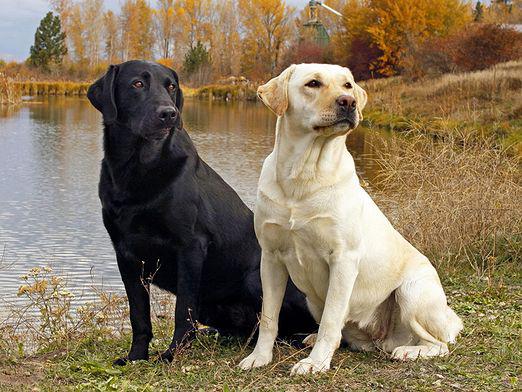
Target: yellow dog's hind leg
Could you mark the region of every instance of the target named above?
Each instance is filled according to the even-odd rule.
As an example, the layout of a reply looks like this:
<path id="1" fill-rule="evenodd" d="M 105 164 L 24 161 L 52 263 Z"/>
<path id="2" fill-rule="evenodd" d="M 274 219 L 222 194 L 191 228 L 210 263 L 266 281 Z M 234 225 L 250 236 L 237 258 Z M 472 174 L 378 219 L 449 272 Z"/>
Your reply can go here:
<path id="1" fill-rule="evenodd" d="M 435 270 L 429 263 L 423 263 L 422 268 L 417 267 L 414 274 L 410 275 L 410 279 L 405 280 L 395 292 L 399 314 L 397 318 L 397 325 L 383 343 L 383 348 L 390 353 L 393 359 L 404 360 L 442 356 L 449 354 L 447 343 L 453 343 L 462 328 L 462 321 L 447 304 L 447 300 Z"/>

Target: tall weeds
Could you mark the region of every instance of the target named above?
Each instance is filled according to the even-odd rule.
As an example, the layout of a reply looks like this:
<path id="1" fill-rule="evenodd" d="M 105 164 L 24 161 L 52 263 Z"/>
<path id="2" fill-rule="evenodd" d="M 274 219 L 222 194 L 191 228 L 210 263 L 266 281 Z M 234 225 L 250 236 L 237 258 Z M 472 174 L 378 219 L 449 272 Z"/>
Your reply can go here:
<path id="1" fill-rule="evenodd" d="M 25 81 L 21 82 L 16 82 L 17 86 L 21 89 L 23 95 L 28 95 L 32 96 L 41 95 L 71 95 L 82 96 L 87 94 L 90 83 L 86 82 L 56 81 Z"/>
<path id="2" fill-rule="evenodd" d="M 2 73 L 0 73 L 0 105 L 12 105 L 17 104 L 21 102 L 22 92 L 20 86 L 9 77 Z"/>
<path id="3" fill-rule="evenodd" d="M 522 178 L 519 159 L 508 154 L 503 150 L 491 147 L 491 141 L 474 136 L 464 135 L 449 136 L 441 143 L 418 131 L 411 132 L 405 137 L 394 137 L 382 141 L 384 147 L 378 160 L 382 170 L 377 186 L 378 191 L 376 197 L 392 222 L 407 239 L 429 256 L 436 265 L 447 267 L 461 267 L 462 262 L 470 264 L 479 276 L 485 274 L 492 275 L 498 264 L 508 262 L 519 263 L 522 259 Z"/>

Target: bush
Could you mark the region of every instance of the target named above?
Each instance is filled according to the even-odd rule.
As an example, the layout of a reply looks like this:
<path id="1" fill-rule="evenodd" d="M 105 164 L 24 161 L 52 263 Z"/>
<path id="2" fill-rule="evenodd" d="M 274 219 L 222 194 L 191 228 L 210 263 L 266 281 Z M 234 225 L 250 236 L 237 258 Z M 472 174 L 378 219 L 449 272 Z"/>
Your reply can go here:
<path id="1" fill-rule="evenodd" d="M 246 100 L 255 101 L 257 96 L 256 93 L 256 89 L 249 86 L 233 85 L 226 85 L 214 84 L 201 87 L 196 91 L 195 96 L 198 98 L 214 100 L 223 100 L 227 101 L 232 100 Z"/>
<path id="2" fill-rule="evenodd" d="M 481 70 L 501 62 L 505 62 L 518 59 L 522 56 L 522 33 L 508 27 L 503 27 L 499 25 L 486 24 L 471 27 L 463 34 L 461 39 L 457 41 L 453 56 L 453 60 L 459 69 L 465 71 Z"/>
<path id="3" fill-rule="evenodd" d="M 493 24 L 473 24 L 464 30 L 443 38 L 435 38 L 427 41 L 419 47 L 411 48 L 405 72 L 409 76 L 414 78 L 424 76 L 428 74 L 440 74 L 458 71 L 475 71 L 488 68 L 498 63 L 516 60 L 522 57 L 522 33 L 511 28 Z"/>

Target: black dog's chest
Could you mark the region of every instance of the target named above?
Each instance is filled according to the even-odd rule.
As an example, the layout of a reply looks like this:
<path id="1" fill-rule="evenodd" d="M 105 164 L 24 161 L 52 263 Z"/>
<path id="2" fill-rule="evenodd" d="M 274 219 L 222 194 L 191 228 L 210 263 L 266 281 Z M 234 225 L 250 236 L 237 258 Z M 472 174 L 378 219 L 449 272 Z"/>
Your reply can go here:
<path id="1" fill-rule="evenodd" d="M 109 232 L 116 232 L 114 236 L 119 239 L 114 243 L 116 248 L 125 252 L 127 259 L 142 263 L 142 278 L 166 290 L 176 293 L 177 289 L 177 249 L 176 242 L 169 230 L 164 219 L 149 210 L 141 213 L 123 213 L 108 225 Z"/>
<path id="2" fill-rule="evenodd" d="M 174 250 L 174 246 L 175 238 L 169 229 L 168 224 L 160 214 L 151 210 L 133 211 L 135 209 L 122 209 L 111 222 L 112 230 L 116 231 L 119 242 L 124 242 L 127 250 L 131 250 L 137 258 L 148 258 L 160 256 L 160 254 Z"/>

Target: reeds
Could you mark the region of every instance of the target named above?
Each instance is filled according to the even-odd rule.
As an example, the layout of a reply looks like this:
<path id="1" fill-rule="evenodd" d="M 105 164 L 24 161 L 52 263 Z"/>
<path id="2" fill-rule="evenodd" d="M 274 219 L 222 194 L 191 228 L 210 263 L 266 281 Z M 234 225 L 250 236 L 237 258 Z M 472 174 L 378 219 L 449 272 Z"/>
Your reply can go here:
<path id="1" fill-rule="evenodd" d="M 39 95 L 76 96 L 85 96 L 91 83 L 87 82 L 57 81 L 24 81 L 22 82 L 15 82 L 21 90 L 23 95 L 35 96 Z"/>
<path id="2" fill-rule="evenodd" d="M 13 105 L 17 104 L 21 102 L 22 92 L 20 86 L 10 78 L 0 72 L 0 105 Z"/>
<path id="3" fill-rule="evenodd" d="M 492 276 L 496 267 L 501 263 L 518 263 L 522 258 L 522 210 L 519 205 L 522 198 L 522 174 L 520 170 L 520 159 L 509 154 L 504 150 L 491 147 L 491 142 L 478 136 L 458 135 L 438 141 L 418 131 L 412 131 L 405 137 L 397 136 L 381 141 L 385 144 L 378 161 L 382 170 L 377 186 L 376 198 L 393 223 L 406 238 L 430 257 L 433 263 L 441 267 L 462 267 L 462 263 L 471 265 L 477 274 Z"/>

